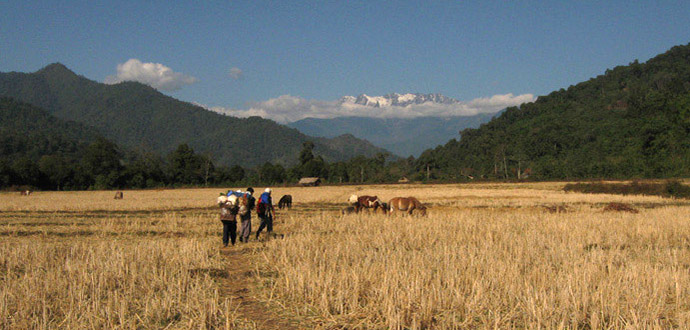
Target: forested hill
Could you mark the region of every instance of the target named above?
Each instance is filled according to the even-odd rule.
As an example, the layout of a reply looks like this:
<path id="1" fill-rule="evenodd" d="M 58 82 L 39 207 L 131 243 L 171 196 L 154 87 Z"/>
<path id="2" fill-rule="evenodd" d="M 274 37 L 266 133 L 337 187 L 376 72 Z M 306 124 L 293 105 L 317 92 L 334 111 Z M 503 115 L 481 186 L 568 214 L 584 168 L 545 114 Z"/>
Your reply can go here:
<path id="1" fill-rule="evenodd" d="M 68 157 L 76 157 L 91 143 L 101 137 L 95 130 L 75 122 L 63 121 L 34 106 L 8 98 L 0 98 L 0 154 L 9 162 L 24 157 L 35 163 L 43 156 L 59 154 Z"/>
<path id="2" fill-rule="evenodd" d="M 91 174 L 88 166 L 77 166 L 76 164 L 88 164 L 84 161 L 91 145 L 98 142 L 107 142 L 94 129 L 75 122 L 63 121 L 36 107 L 13 99 L 0 97 L 0 189 L 12 186 L 23 186 L 40 187 L 46 189 L 60 189 L 66 185 L 88 187 L 91 183 L 88 176 Z"/>
<path id="3" fill-rule="evenodd" d="M 106 137 L 125 147 L 147 149 L 164 155 L 185 142 L 200 153 L 210 154 L 217 163 L 227 165 L 238 164 L 246 167 L 262 164 L 268 161 L 289 164 L 295 163 L 304 141 L 315 141 L 315 153 L 331 161 L 348 159 L 356 155 L 372 156 L 385 150 L 376 147 L 365 141 L 346 136 L 329 139 L 309 137 L 296 130 L 259 117 L 243 119 L 221 115 L 198 106 L 169 97 L 148 86 L 133 82 L 126 82 L 113 85 L 102 84 L 77 75 L 61 64 L 52 64 L 34 73 L 0 73 L 0 96 L 12 97 L 47 110 L 58 118 L 76 121 L 95 128 Z"/>
<path id="4" fill-rule="evenodd" d="M 608 70 L 603 75 L 538 98 L 535 102 L 507 109 L 505 113 L 477 129 L 463 130 L 459 141 L 452 140 L 445 145 L 424 152 L 418 160 L 417 167 L 424 172 L 428 164 L 431 174 L 439 178 L 456 178 L 462 175 L 517 178 L 518 169 L 528 169 L 533 178 L 593 178 L 678 177 L 690 175 L 690 45 L 676 47 L 643 63 L 634 62 Z"/>

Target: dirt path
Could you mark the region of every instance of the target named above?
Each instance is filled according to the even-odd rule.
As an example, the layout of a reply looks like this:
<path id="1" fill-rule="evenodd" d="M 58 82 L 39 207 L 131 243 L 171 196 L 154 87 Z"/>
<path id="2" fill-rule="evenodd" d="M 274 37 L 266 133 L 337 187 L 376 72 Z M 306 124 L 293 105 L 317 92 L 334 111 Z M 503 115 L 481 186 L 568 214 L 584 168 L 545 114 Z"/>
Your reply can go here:
<path id="1" fill-rule="evenodd" d="M 255 269 L 252 265 L 249 257 L 252 249 L 260 248 L 260 242 L 251 242 L 244 244 L 238 242 L 238 245 L 221 249 L 221 253 L 226 259 L 226 269 L 228 273 L 227 278 L 220 282 L 220 290 L 221 298 L 228 298 L 238 305 L 236 311 L 240 318 L 248 321 L 246 329 L 304 329 L 304 325 L 300 326 L 300 322 L 280 314 L 277 308 L 272 308 L 265 303 L 258 300 L 254 297 L 256 284 L 253 275 Z"/>

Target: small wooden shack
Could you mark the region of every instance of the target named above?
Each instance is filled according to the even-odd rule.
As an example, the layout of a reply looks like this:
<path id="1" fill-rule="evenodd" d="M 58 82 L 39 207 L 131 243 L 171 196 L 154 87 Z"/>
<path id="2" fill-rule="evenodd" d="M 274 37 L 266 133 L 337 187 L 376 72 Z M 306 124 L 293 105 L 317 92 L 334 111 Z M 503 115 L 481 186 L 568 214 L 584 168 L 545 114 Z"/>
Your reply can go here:
<path id="1" fill-rule="evenodd" d="M 302 186 L 316 186 L 320 185 L 321 181 L 319 177 L 304 177 L 299 180 L 298 184 Z"/>

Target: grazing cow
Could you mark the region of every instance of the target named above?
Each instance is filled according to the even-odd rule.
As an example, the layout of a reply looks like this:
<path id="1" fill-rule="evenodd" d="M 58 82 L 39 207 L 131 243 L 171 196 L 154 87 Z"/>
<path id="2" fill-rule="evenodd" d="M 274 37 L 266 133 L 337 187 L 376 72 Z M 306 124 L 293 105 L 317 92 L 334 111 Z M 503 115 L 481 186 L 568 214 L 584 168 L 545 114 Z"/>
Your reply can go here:
<path id="1" fill-rule="evenodd" d="M 373 208 L 374 214 L 380 208 L 381 208 L 382 201 L 376 196 L 359 196 L 357 199 L 357 203 L 355 204 L 356 212 L 359 213 L 362 209 L 367 208 Z"/>
<path id="2" fill-rule="evenodd" d="M 401 211 L 406 212 L 408 215 L 412 215 L 414 210 L 418 210 L 418 213 L 423 216 L 426 216 L 426 207 L 418 200 L 414 197 L 395 197 L 388 202 L 389 210 L 392 215 L 395 211 Z"/>
<path id="3" fill-rule="evenodd" d="M 349 204 L 356 205 L 358 200 L 358 196 L 355 194 L 354 194 L 349 197 L 348 202 Z"/>
<path id="4" fill-rule="evenodd" d="M 283 195 L 280 199 L 278 203 L 278 205 L 279 209 L 283 209 L 285 206 L 287 209 L 291 209 L 292 203 L 292 196 L 290 195 Z"/>
<path id="5" fill-rule="evenodd" d="M 31 195 L 32 191 L 30 190 L 22 190 L 24 191 L 20 191 L 20 195 L 24 196 L 28 196 Z"/>
<path id="6" fill-rule="evenodd" d="M 380 204 L 380 208 L 382 209 L 384 213 L 389 212 L 389 204 L 384 202 L 381 202 Z"/>
<path id="7" fill-rule="evenodd" d="M 118 191 L 118 193 L 117 191 L 114 197 L 114 199 L 123 199 L 123 193 L 122 191 Z"/>

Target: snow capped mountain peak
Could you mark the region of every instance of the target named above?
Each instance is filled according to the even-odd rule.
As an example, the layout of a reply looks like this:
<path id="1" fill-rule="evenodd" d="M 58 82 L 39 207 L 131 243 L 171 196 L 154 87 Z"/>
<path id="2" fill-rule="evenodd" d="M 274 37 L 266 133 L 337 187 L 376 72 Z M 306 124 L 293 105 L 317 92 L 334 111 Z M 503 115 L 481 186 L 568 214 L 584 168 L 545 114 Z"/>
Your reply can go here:
<path id="1" fill-rule="evenodd" d="M 409 94 L 392 94 L 396 96 L 397 96 L 397 101 L 400 102 L 408 102 L 412 101 L 417 97 L 415 96 L 417 95 L 408 93 Z"/>
<path id="2" fill-rule="evenodd" d="M 357 99 L 356 97 L 352 96 L 342 96 L 339 101 L 341 104 L 344 103 L 355 103 Z"/>
<path id="3" fill-rule="evenodd" d="M 365 94 L 362 94 L 356 97 L 352 96 L 345 96 L 340 99 L 340 103 L 350 103 L 374 107 L 379 107 L 398 106 L 405 107 L 414 104 L 421 104 L 429 102 L 444 104 L 450 104 L 459 103 L 457 99 L 450 98 L 438 93 L 434 94 L 407 93 L 405 94 L 392 93 L 382 96 L 369 96 Z"/>
<path id="4" fill-rule="evenodd" d="M 384 96 L 369 96 L 365 94 L 361 94 L 363 95 L 358 96 L 355 102 L 356 103 L 358 104 L 371 106 L 378 107 L 390 106 L 392 102 L 391 103 L 391 99 L 389 99 Z"/>

